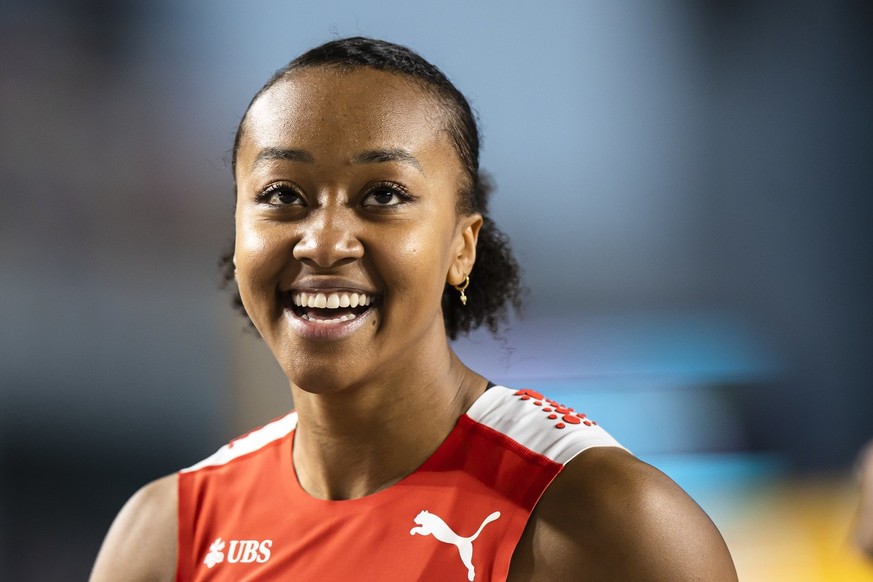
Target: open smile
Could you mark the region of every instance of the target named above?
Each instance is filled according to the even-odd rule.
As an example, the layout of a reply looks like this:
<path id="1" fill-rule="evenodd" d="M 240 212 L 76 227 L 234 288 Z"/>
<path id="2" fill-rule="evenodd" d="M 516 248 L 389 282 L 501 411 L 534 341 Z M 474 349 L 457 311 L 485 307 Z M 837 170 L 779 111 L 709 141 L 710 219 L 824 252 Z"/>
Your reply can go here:
<path id="1" fill-rule="evenodd" d="M 341 291 L 289 291 L 282 293 L 282 300 L 286 310 L 292 314 L 292 319 L 296 321 L 295 326 L 303 335 L 316 339 L 338 339 L 357 329 L 366 317 L 371 313 L 378 303 L 377 296 L 365 292 Z"/>
<path id="2" fill-rule="evenodd" d="M 367 311 L 374 302 L 374 297 L 365 293 L 349 292 L 301 292 L 290 293 L 292 309 L 298 316 L 313 322 L 327 324 L 352 320 Z"/>

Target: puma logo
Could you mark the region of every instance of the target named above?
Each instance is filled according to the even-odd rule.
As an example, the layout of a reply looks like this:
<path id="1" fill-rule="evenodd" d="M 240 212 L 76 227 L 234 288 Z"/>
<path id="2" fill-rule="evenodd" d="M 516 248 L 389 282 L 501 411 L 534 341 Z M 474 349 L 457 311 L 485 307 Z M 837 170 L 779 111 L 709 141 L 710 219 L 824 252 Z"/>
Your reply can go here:
<path id="1" fill-rule="evenodd" d="M 420 534 L 424 536 L 431 535 L 441 542 L 456 546 L 459 552 L 462 561 L 468 572 L 468 580 L 472 582 L 475 578 L 475 570 L 472 562 L 473 544 L 487 524 L 498 519 L 501 515 L 499 511 L 495 511 L 485 518 L 475 533 L 469 537 L 462 537 L 455 533 L 445 522 L 442 518 L 425 510 L 420 512 L 413 520 L 418 526 L 411 529 L 410 535 Z"/>

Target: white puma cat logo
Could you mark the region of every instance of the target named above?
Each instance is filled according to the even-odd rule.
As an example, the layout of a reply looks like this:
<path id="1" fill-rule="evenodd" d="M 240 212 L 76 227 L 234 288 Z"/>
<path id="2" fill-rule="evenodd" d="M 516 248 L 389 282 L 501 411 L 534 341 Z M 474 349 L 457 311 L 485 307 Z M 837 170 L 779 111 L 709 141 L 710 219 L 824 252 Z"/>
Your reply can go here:
<path id="1" fill-rule="evenodd" d="M 431 535 L 441 542 L 454 545 L 458 548 L 460 557 L 468 572 L 468 580 L 472 582 L 475 577 L 475 571 L 472 561 L 473 547 L 472 543 L 476 540 L 486 525 L 500 517 L 500 512 L 496 511 L 487 516 L 474 534 L 466 538 L 458 535 L 438 516 L 427 511 L 422 511 L 413 519 L 418 526 L 411 529 L 410 535 L 420 534 L 424 536 Z"/>

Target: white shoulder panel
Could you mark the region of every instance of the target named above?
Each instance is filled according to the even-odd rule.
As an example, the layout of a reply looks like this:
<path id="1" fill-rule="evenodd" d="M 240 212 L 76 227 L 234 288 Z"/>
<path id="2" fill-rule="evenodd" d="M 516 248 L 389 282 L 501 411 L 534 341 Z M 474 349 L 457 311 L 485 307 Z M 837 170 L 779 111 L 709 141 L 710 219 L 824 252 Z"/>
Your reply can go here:
<path id="1" fill-rule="evenodd" d="M 196 464 L 181 471 L 186 472 L 195 471 L 205 467 L 222 465 L 242 456 L 255 451 L 289 434 L 297 425 L 298 412 L 294 411 L 269 423 L 268 424 L 230 442 L 222 447 L 210 456 Z"/>
<path id="2" fill-rule="evenodd" d="M 492 386 L 472 405 L 467 414 L 472 420 L 485 425 L 505 435 L 532 451 L 543 455 L 560 464 L 565 464 L 581 452 L 589 448 L 607 446 L 623 448 L 612 436 L 583 414 L 563 406 L 534 391 L 510 389 L 502 386 Z"/>

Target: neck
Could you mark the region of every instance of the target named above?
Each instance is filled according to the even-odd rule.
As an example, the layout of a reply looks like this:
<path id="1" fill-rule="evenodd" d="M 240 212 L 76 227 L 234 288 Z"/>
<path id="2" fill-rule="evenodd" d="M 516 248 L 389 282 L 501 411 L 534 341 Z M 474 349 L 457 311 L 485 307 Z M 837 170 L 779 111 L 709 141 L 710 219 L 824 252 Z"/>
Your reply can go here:
<path id="1" fill-rule="evenodd" d="M 312 496 L 325 499 L 351 499 L 371 494 L 390 486 L 411 473 L 433 453 L 449 434 L 459 418 L 485 389 L 486 380 L 462 364 L 452 351 L 448 349 L 446 365 L 437 367 L 440 373 L 406 369 L 396 377 L 380 376 L 378 383 L 370 383 L 326 394 L 308 392 L 291 384 L 299 420 L 294 443 L 294 464 L 300 484 Z"/>

